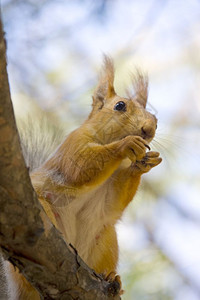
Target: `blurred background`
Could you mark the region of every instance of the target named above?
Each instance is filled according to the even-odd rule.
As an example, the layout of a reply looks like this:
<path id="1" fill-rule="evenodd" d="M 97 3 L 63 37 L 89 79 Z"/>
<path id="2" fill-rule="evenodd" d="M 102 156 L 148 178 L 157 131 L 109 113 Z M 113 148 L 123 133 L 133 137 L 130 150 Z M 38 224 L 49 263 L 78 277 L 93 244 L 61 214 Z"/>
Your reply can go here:
<path id="1" fill-rule="evenodd" d="M 142 184 L 135 199 L 128 208 L 123 218 L 118 225 L 118 231 L 120 247 L 120 261 L 118 271 L 121 275 L 125 292 L 122 300 L 200 300 L 200 294 L 200 129 L 200 1 L 194 0 L 135 0 L 99 0 L 95 1 L 87 0 L 60 1 L 44 0 L 2 0 L 2 13 L 8 48 L 8 69 L 12 98 L 17 116 L 24 117 L 31 114 L 37 124 L 37 117 L 40 112 L 45 112 L 52 123 L 65 128 L 66 133 L 79 126 L 87 116 L 91 106 L 91 95 L 96 83 L 102 60 L 102 52 L 113 56 L 116 68 L 115 90 L 122 96 L 127 87 L 131 87 L 130 75 L 136 65 L 148 72 L 150 80 L 149 102 L 148 109 L 156 115 L 159 121 L 156 138 L 150 147 L 160 152 L 163 159 L 163 163 L 143 177 Z"/>

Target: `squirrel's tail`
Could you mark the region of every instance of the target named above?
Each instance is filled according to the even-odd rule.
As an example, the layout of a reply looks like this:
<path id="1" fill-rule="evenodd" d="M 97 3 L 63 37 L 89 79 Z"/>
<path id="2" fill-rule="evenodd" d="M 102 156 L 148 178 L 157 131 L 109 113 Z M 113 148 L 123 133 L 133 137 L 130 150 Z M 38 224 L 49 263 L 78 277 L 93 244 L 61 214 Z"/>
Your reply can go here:
<path id="1" fill-rule="evenodd" d="M 31 172 L 41 166 L 55 150 L 58 146 L 64 139 L 65 136 L 64 131 L 60 127 L 53 124 L 50 121 L 46 116 L 41 116 L 35 120 L 29 115 L 26 120 L 20 120 L 22 119 L 17 120 L 17 125 L 19 133 L 21 144 L 22 150 L 25 160 L 27 166 Z"/>

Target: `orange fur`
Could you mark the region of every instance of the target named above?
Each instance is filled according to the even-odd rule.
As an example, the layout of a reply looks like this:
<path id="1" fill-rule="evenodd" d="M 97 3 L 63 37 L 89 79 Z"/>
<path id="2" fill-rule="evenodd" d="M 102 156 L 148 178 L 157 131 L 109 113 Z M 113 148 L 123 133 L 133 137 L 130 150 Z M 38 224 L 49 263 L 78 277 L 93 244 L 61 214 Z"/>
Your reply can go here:
<path id="1" fill-rule="evenodd" d="M 39 199 L 51 221 L 62 233 L 65 240 L 73 245 L 87 264 L 97 272 L 108 274 L 116 271 L 118 259 L 118 247 L 115 226 L 121 215 L 136 193 L 140 180 L 141 175 L 160 163 L 161 159 L 158 152 L 146 152 L 148 143 L 152 140 L 155 134 L 157 119 L 145 109 L 148 91 L 148 79 L 139 72 L 134 79 L 135 96 L 127 98 L 121 97 L 116 94 L 113 84 L 114 80 L 114 68 L 111 60 L 105 56 L 103 70 L 97 87 L 93 96 L 93 108 L 88 118 L 81 127 L 71 133 L 60 146 L 51 158 L 38 169 L 31 174 L 32 182 Z M 116 110 L 116 103 L 124 102 L 125 110 Z M 24 283 L 24 291 L 30 290 L 30 285 Z M 14 280 L 21 281 L 21 277 L 17 275 Z"/>

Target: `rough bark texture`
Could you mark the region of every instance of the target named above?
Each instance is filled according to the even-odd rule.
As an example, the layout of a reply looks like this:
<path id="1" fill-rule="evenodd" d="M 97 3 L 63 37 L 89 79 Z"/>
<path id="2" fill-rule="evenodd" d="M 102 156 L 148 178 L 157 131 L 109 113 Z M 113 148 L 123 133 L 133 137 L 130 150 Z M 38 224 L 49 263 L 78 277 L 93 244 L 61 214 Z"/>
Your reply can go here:
<path id="1" fill-rule="evenodd" d="M 10 97 L 10 93 L 6 68 L 6 50 L 1 21 L 0 19 L 0 196 L 0 244 L 4 258 L 9 260 L 15 266 L 17 266 L 24 275 L 40 293 L 42 299 L 102 299 L 120 299 L 120 295 L 115 295 L 115 286 L 105 281 L 86 266 L 74 249 L 66 244 L 55 227 L 50 222 L 48 230 L 44 228 L 41 216 L 42 209 L 38 201 L 30 181 L 28 171 L 25 165 L 20 146 Z"/>

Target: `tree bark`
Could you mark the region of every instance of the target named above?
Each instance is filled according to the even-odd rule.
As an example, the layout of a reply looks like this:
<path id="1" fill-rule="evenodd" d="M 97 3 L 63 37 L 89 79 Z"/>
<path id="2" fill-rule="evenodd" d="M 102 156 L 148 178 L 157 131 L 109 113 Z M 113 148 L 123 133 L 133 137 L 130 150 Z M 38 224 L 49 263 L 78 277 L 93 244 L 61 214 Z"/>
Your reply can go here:
<path id="1" fill-rule="evenodd" d="M 21 271 L 27 279 L 39 292 L 42 299 L 102 299 L 120 299 L 120 295 L 116 295 L 115 285 L 106 281 L 87 266 L 78 255 L 75 249 L 71 246 L 66 244 L 57 230 L 49 221 L 49 229 L 44 228 L 42 219 L 46 217 L 32 186 L 28 172 L 22 154 L 11 102 L 10 92 L 6 67 L 6 45 L 2 28 L 2 24 L 0 19 L 0 196 L 0 244 L 2 251 L 3 257 L 8 260 Z"/>

